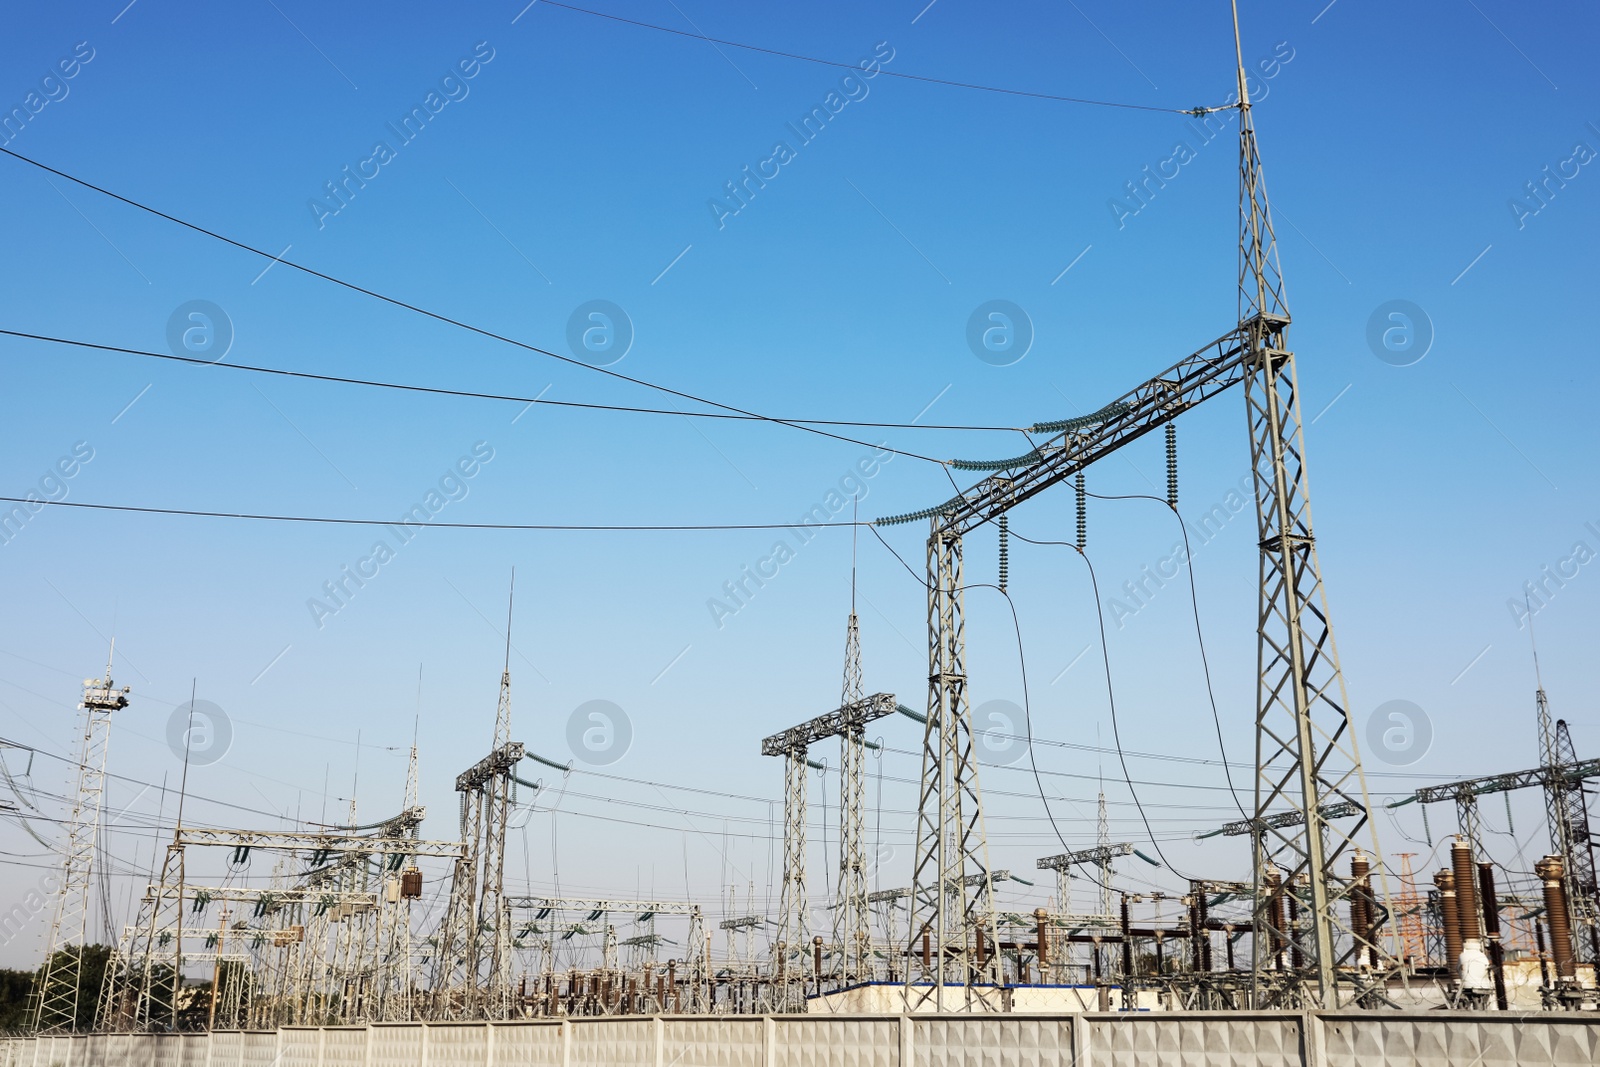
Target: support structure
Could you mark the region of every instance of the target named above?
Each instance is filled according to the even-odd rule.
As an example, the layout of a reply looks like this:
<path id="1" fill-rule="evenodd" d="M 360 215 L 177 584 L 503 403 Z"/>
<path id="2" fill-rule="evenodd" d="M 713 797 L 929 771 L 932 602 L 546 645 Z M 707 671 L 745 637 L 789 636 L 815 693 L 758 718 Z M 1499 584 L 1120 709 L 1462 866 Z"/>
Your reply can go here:
<path id="1" fill-rule="evenodd" d="M 805 962 L 810 944 L 805 871 L 806 835 L 806 769 L 821 767 L 806 756 L 811 744 L 839 735 L 849 748 L 852 737 L 858 750 L 864 746 L 865 725 L 896 712 L 898 703 L 892 694 L 880 693 L 841 704 L 840 708 L 762 740 L 761 754 L 785 759 L 784 869 L 778 926 L 773 952 L 773 988 L 784 1005 L 799 1007 Z M 863 777 L 858 762 L 854 787 L 845 781 L 842 808 L 856 807 L 855 814 L 842 810 L 845 828 L 853 818 L 857 825 L 854 834 L 860 879 L 859 912 L 863 919 L 867 914 L 864 849 L 861 840 Z M 853 958 L 858 966 L 870 953 L 870 926 Z M 835 977 L 849 975 L 848 967 L 840 961 L 835 968 Z M 855 918 L 851 918 L 847 928 L 855 938 Z M 852 684 L 847 668 L 846 685 Z"/>
<path id="2" fill-rule="evenodd" d="M 871 936 L 864 833 L 865 817 L 865 718 L 855 717 L 840 727 L 841 758 L 840 811 L 840 853 L 834 915 L 832 977 L 840 986 L 865 979 L 871 975 Z M 851 707 L 865 698 L 858 621 L 853 605 L 848 619 L 845 663 L 840 707 Z"/>
<path id="3" fill-rule="evenodd" d="M 1600 888 L 1597 884 L 1595 860 L 1585 792 L 1581 783 L 1564 778 L 1557 813 L 1557 822 L 1565 848 L 1565 874 L 1569 900 L 1576 958 L 1600 964 Z M 1557 720 L 1555 728 L 1555 755 L 1560 769 L 1570 768 L 1578 764 L 1566 720 Z"/>
<path id="4" fill-rule="evenodd" d="M 40 1032 L 66 1031 L 78 1028 L 83 967 L 83 950 L 86 945 L 94 855 L 98 840 L 112 713 L 127 708 L 129 687 L 116 688 L 111 677 L 111 659 L 109 655 L 104 679 L 85 679 L 82 703 L 82 728 L 73 809 L 69 818 L 63 869 L 44 957 L 33 994 L 32 1026 Z"/>
<path id="5" fill-rule="evenodd" d="M 964 595 L 962 535 L 934 517 L 927 547 L 928 623 L 928 701 L 919 796 L 905 988 L 907 1011 L 931 1002 L 937 1010 L 999 1010 L 999 953 L 993 949 L 996 926 L 965 662 Z M 947 985 L 961 992 L 947 997 Z"/>
<path id="6" fill-rule="evenodd" d="M 526 752 L 523 743 L 510 741 L 511 706 L 509 664 L 514 587 L 509 599 L 504 668 L 500 682 L 492 752 L 457 778 L 462 836 L 468 847 L 453 876 L 450 902 L 439 935 L 435 963 L 434 991 L 443 1018 L 509 1018 L 513 993 L 511 979 L 513 943 L 509 910 L 504 905 L 505 842 L 517 778 L 514 771 Z"/>
<path id="7" fill-rule="evenodd" d="M 1289 318 L 1239 47 L 1237 108 L 1240 125 L 1239 323 L 1233 330 L 1092 414 L 1030 427 L 1030 433 L 1057 435 L 1008 460 L 950 461 L 955 469 L 1001 472 L 938 506 L 876 521 L 880 526 L 931 518 L 928 548 L 930 699 L 918 820 L 914 938 L 926 930 L 940 945 L 926 966 L 913 958 L 906 991 L 913 1007 L 952 980 L 970 990 L 983 986 L 977 945 L 987 917 L 975 911 L 976 894 L 950 899 L 939 887 L 960 883 L 952 875 L 987 867 L 967 711 L 961 605 L 961 534 L 986 523 L 1230 387 L 1244 384 L 1251 441 L 1260 549 L 1258 636 L 1257 773 L 1254 817 L 1244 822 L 1254 841 L 1255 901 L 1268 899 L 1259 889 L 1268 872 L 1307 889 L 1297 920 L 1280 924 L 1261 906 L 1255 916 L 1254 1006 L 1295 1005 L 1337 1006 L 1340 967 L 1355 946 L 1343 915 L 1352 884 L 1338 864 L 1365 830 L 1373 854 L 1380 854 L 1328 615 L 1312 529 L 1294 358 L 1285 341 Z M 1267 985 L 1260 982 L 1266 948 L 1282 939 L 1299 965 Z"/>

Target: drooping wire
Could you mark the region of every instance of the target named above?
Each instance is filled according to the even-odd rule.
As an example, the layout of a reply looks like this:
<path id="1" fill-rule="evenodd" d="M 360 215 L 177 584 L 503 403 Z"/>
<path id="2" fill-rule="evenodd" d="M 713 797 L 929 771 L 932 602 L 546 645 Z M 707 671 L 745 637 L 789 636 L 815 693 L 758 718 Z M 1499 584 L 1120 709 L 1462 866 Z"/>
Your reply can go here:
<path id="1" fill-rule="evenodd" d="M 724 412 L 693 411 L 546 399 L 541 396 L 529 397 L 372 380 L 213 360 L 111 345 L 15 330 L 0 329 L 0 335 L 104 352 L 221 369 L 329 383 L 351 385 L 442 396 L 599 411 L 680 416 L 690 418 L 764 422 L 769 420 L 761 416 Z M 884 422 L 793 418 L 780 418 L 778 422 L 811 425 L 849 426 L 861 428 L 1016 432 L 1014 427 Z"/>
<path id="2" fill-rule="evenodd" d="M 1222 763 L 1229 790 L 1242 817 L 1248 821 L 1253 817 L 1245 810 L 1232 778 L 1218 710 L 1198 606 L 1192 551 L 1187 525 L 1172 503 L 1167 502 L 1173 516 L 1177 520 L 1184 545 L 1184 558 L 1191 598 L 1191 607 L 1198 647 L 1201 658 L 1210 708 Z M 1125 494 L 1117 496 L 1105 496 L 1100 499 L 1141 499 L 1164 503 L 1160 498 L 1144 494 Z M 1169 467 L 1169 490 L 1175 494 L 1175 475 L 1171 475 Z"/>
<path id="3" fill-rule="evenodd" d="M 1043 100 L 1152 112 L 1200 116 L 1215 111 L 1232 109 L 1235 105 L 1208 108 L 1200 107 L 1184 109 L 1073 97 L 956 81 L 888 69 L 880 66 L 876 73 L 912 81 Z M 546 0 L 546 6 L 591 16 L 615 22 L 724 46 L 831 67 L 856 70 L 860 69 L 860 64 L 818 58 L 725 39 L 709 37 L 702 34 L 640 21 L 550 0 Z"/>
<path id="4" fill-rule="evenodd" d="M 996 589 L 1005 599 L 1012 616 L 1017 645 L 1029 761 L 1037 792 L 1053 832 L 1064 850 L 1071 851 L 1073 847 L 1067 843 L 1056 821 L 1043 786 L 1034 751 L 1031 722 L 1031 703 L 1020 622 L 1014 602 L 1007 591 L 997 585 L 978 583 L 962 586 L 960 590 L 982 588 Z M 868 525 L 869 529 L 883 546 L 897 559 L 906 570 L 925 590 L 930 590 L 926 580 L 918 576 L 903 557 L 879 534 L 875 527 Z M 1083 873 L 1099 887 L 1108 888 L 1084 868 Z M 1148 820 L 1145 828 L 1150 831 Z"/>
<path id="5" fill-rule="evenodd" d="M 1096 605 L 1096 618 L 1098 623 L 1114 742 L 1123 777 L 1146 831 L 1146 836 L 1165 866 L 1181 878 L 1192 880 L 1166 857 L 1157 840 L 1143 805 L 1133 784 L 1120 738 L 1120 730 L 1109 658 L 1109 647 L 1097 578 L 1091 561 L 1081 548 L 1076 549 L 1088 569 Z M 1019 539 L 1038 545 L 1058 545 L 1077 548 L 1064 542 L 1034 540 L 1018 535 Z"/>
<path id="6" fill-rule="evenodd" d="M 630 532 L 711 531 L 738 530 L 794 529 L 795 523 L 724 524 L 540 524 L 444 522 L 408 523 L 398 519 L 375 519 L 317 516 L 300 516 L 104 504 L 65 500 L 41 500 L 0 496 L 0 502 L 91 510 L 189 517 L 240 519 L 244 520 L 366 526 L 405 526 L 456 529 L 529 531 Z M 808 528 L 845 528 L 858 525 L 848 521 L 805 523 Z"/>
<path id="7" fill-rule="evenodd" d="M 790 423 L 642 379 L 551 351 L 384 294 L 268 252 L 149 206 L 0 146 L 0 153 L 124 204 L 259 257 L 390 305 L 456 328 L 576 367 L 680 398 L 837 440 L 869 447 L 880 447 L 870 442 L 849 438 L 812 426 Z M 945 461 L 892 449 L 885 450 L 943 466 Z"/>

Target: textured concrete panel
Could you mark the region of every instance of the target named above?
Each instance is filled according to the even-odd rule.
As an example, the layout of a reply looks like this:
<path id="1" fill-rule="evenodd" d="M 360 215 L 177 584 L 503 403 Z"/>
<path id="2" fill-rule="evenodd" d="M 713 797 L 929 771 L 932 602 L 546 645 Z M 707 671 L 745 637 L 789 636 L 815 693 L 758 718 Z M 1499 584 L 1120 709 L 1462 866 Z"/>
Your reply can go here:
<path id="1" fill-rule="evenodd" d="M 214 1032 L 211 1036 L 211 1043 L 209 1067 L 241 1067 L 244 1034 L 237 1032 Z"/>
<path id="2" fill-rule="evenodd" d="M 897 1067 L 899 1056 L 899 1021 L 895 1019 L 858 1019 L 835 1017 L 812 1017 L 804 1019 L 780 1018 L 775 1021 L 775 1046 L 772 1061 L 773 1067 Z"/>
<path id="3" fill-rule="evenodd" d="M 277 1036 L 275 1032 L 245 1032 L 240 1035 L 240 1056 L 236 1067 L 274 1067 L 277 1056 Z"/>
<path id="4" fill-rule="evenodd" d="M 655 1062 L 655 1042 L 653 1022 L 646 1018 L 623 1019 L 572 1020 L 568 1022 L 571 1043 L 569 1067 L 619 1067 L 624 1064 L 633 1067 L 651 1067 Z"/>
<path id="5" fill-rule="evenodd" d="M 318 1030 L 313 1028 L 286 1028 L 280 1031 L 281 1049 L 281 1057 L 278 1067 L 318 1067 L 320 1034 Z"/>
<path id="6" fill-rule="evenodd" d="M 494 1027 L 493 1057 L 496 1067 L 561 1067 L 563 1037 L 561 1025 L 555 1022 L 543 1023 L 499 1024 Z"/>
<path id="7" fill-rule="evenodd" d="M 1450 1018 L 1370 1013 L 1359 1015 L 1329 1015 L 1322 1017 L 1327 1067 L 1452 1067 L 1459 1064 L 1475 1064 L 1479 1067 L 1587 1067 L 1600 1061 L 1600 1021 L 1559 1014 L 1527 1017 L 1474 1014 Z"/>
<path id="8" fill-rule="evenodd" d="M 916 1019 L 914 1023 L 913 1052 L 916 1067 L 1058 1067 L 1072 1060 L 1072 1021 L 1068 1018 L 1032 1018 L 1017 1016 L 957 1016 Z"/>
<path id="9" fill-rule="evenodd" d="M 664 1022 L 663 1067 L 763 1067 L 763 1022 L 760 1018 L 744 1017 L 702 1018 L 671 1018 Z"/>
<path id="10" fill-rule="evenodd" d="M 423 1060 L 423 1026 L 417 1023 L 375 1024 L 371 1029 L 369 1037 L 371 1067 L 417 1067 Z"/>
<path id="11" fill-rule="evenodd" d="M 428 1024 L 428 1067 L 483 1067 L 487 1062 L 487 1030 L 484 1024 Z"/>
<path id="12" fill-rule="evenodd" d="M 369 1034 L 365 1027 L 353 1028 L 326 1028 L 322 1056 L 322 1067 L 363 1067 L 366 1059 L 366 1044 Z"/>
<path id="13" fill-rule="evenodd" d="M 1302 1028 L 1300 1016 L 1159 1015 L 1148 1013 L 1130 1013 L 1123 1015 L 1086 1017 L 1090 1063 L 1097 1067 L 1143 1067 L 1159 1063 L 1163 1067 L 1302 1067 Z"/>

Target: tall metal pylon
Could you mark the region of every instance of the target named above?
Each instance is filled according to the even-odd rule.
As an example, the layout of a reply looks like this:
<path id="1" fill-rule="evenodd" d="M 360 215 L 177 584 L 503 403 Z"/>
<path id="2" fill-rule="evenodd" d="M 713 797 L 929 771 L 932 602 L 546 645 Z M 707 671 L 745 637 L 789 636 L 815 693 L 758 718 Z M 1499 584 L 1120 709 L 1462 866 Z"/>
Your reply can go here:
<path id="1" fill-rule="evenodd" d="M 867 980 L 872 974 L 871 937 L 864 835 L 865 723 L 853 722 L 840 731 L 841 753 L 840 855 L 833 927 L 834 976 L 843 983 Z M 843 680 L 840 707 L 849 707 L 865 697 L 858 619 L 855 609 L 855 563 L 852 545 L 852 603 L 848 619 Z"/>
<path id="2" fill-rule="evenodd" d="M 1112 884 L 1113 870 L 1107 806 L 1105 794 L 1100 790 L 1097 799 L 1097 847 L 1103 851 L 1099 867 L 1099 915 L 1104 917 L 1113 916 L 1116 905 Z M 1100 957 L 1100 974 L 1109 977 L 1112 973 L 1117 956 L 1108 945 L 1096 945 L 1094 950 Z"/>
<path id="3" fill-rule="evenodd" d="M 82 703 L 82 731 L 73 808 L 69 821 L 61 884 L 57 897 L 43 961 L 33 993 L 33 1025 L 36 1030 L 48 1032 L 76 1029 L 83 968 L 82 953 L 86 944 L 94 854 L 98 838 L 112 713 L 127 708 L 129 687 L 116 688 L 111 678 L 114 639 L 103 679 L 85 679 Z"/>
<path id="4" fill-rule="evenodd" d="M 784 851 L 777 937 L 773 944 L 773 972 L 771 976 L 775 1001 L 774 1010 L 783 1011 L 797 1009 L 798 988 L 810 934 L 806 881 L 806 823 L 807 791 L 806 774 L 808 763 L 805 746 L 795 745 L 783 753 L 785 772 L 784 828 Z M 793 969 L 789 964 L 789 957 L 797 952 Z"/>
<path id="5" fill-rule="evenodd" d="M 1308 883 L 1310 900 L 1300 923 L 1281 930 L 1267 906 L 1257 905 L 1254 918 L 1254 1002 L 1283 998 L 1266 990 L 1261 979 L 1273 933 L 1285 938 L 1307 963 L 1307 974 L 1296 977 L 1287 996 L 1327 1008 L 1338 1007 L 1337 977 L 1342 952 L 1353 952 L 1354 937 L 1336 940 L 1336 929 L 1348 929 L 1343 904 L 1353 885 L 1336 866 L 1369 822 L 1370 806 L 1329 617 L 1312 528 L 1295 364 L 1285 336 L 1290 320 L 1251 111 L 1234 0 L 1240 134 L 1239 308 L 1260 546 L 1254 877 L 1257 902 L 1268 898 L 1260 889 L 1267 872 L 1278 871 L 1284 884 Z M 1354 825 L 1338 826 L 1323 809 L 1337 804 L 1357 814 Z M 1380 854 L 1374 836 L 1369 850 Z"/>
<path id="6" fill-rule="evenodd" d="M 505 849 L 515 764 L 490 777 L 485 784 L 484 823 L 486 834 L 483 851 L 483 884 L 477 929 L 489 935 L 492 943 L 480 947 L 480 956 L 487 963 L 488 979 L 485 1007 L 489 1018 L 509 1018 L 511 997 L 512 939 L 510 914 L 504 903 L 504 873 Z M 505 658 L 497 706 L 494 751 L 503 751 L 510 747 L 511 686 L 509 671 L 514 584 L 514 570 L 509 598 Z"/>
<path id="7" fill-rule="evenodd" d="M 924 737 L 904 993 L 907 1011 L 931 1002 L 936 1009 L 999 1010 L 1000 1004 L 995 915 L 965 665 L 964 594 L 961 533 L 947 528 L 935 514 L 927 547 L 929 662 L 928 714 Z M 959 988 L 959 1003 L 950 1003 L 946 985 Z"/>
<path id="8" fill-rule="evenodd" d="M 1563 855 L 1576 960 L 1600 960 L 1600 917 L 1597 913 L 1600 898 L 1585 791 L 1581 781 L 1573 782 L 1569 780 L 1563 790 L 1558 820 L 1567 849 Z M 1561 768 L 1571 768 L 1578 762 L 1565 719 L 1555 723 L 1555 754 Z"/>

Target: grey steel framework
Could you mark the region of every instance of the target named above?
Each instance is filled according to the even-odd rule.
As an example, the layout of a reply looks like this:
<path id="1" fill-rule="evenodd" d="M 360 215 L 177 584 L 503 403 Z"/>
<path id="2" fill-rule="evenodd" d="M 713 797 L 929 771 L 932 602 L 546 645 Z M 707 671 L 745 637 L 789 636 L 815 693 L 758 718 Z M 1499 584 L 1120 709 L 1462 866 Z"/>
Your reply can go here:
<path id="1" fill-rule="evenodd" d="M 864 836 L 865 719 L 854 719 L 840 730 L 841 762 L 840 851 L 833 925 L 833 977 L 842 984 L 871 977 L 871 935 Z M 858 621 L 853 605 L 848 619 L 845 662 L 840 707 L 850 707 L 865 697 Z"/>
<path id="2" fill-rule="evenodd" d="M 1593 852 L 1593 840 L 1588 817 L 1586 795 L 1581 783 L 1574 784 L 1569 779 L 1564 790 L 1561 823 L 1571 850 L 1565 854 L 1565 868 L 1569 875 L 1569 898 L 1572 902 L 1574 939 L 1578 943 L 1575 958 L 1582 960 L 1587 949 L 1590 961 L 1600 961 L 1600 889 L 1597 885 L 1596 868 Z M 1556 748 L 1561 768 L 1577 765 L 1575 753 L 1565 719 L 1556 722 Z"/>
<path id="3" fill-rule="evenodd" d="M 943 527 L 936 516 L 927 546 L 929 663 L 927 722 L 925 726 L 906 966 L 905 998 L 908 1011 L 931 1001 L 937 1009 L 1000 1010 L 998 986 L 1000 955 L 994 946 L 997 931 L 965 664 L 964 587 L 961 532 Z M 947 984 L 962 988 L 962 1004 L 946 1005 Z"/>
<path id="4" fill-rule="evenodd" d="M 234 848 L 236 856 L 256 849 L 283 852 L 308 852 L 327 864 L 305 877 L 303 889 L 319 888 L 333 882 L 333 890 L 322 889 L 317 897 L 350 901 L 348 894 L 368 892 L 354 880 L 365 874 L 367 860 L 375 858 L 391 869 L 413 856 L 459 860 L 467 853 L 464 842 L 418 840 L 415 834 L 426 812 L 416 806 L 392 818 L 369 826 L 325 831 L 253 831 L 179 826 L 166 850 L 160 881 L 145 893 L 139 919 L 128 939 L 128 948 L 114 955 L 102 993 L 97 1019 L 98 1029 L 172 1030 L 177 1026 L 178 992 L 183 966 L 199 957 L 186 951 L 185 902 L 196 900 L 200 890 L 185 883 L 185 854 L 188 847 L 217 846 Z M 351 936 L 341 929 L 340 949 L 328 975 L 355 975 L 364 968 Z M 327 912 L 319 907 L 312 940 L 326 931 Z M 312 977 L 304 972 L 295 980 L 304 986 Z M 354 1001 L 342 1005 L 340 1011 L 354 1011 Z M 368 909 L 356 909 L 356 914 L 369 915 Z"/>
<path id="5" fill-rule="evenodd" d="M 894 713 L 898 706 L 893 694 L 881 693 L 842 704 L 839 708 L 762 740 L 761 754 L 785 759 L 784 867 L 778 931 L 773 948 L 773 990 L 782 1004 L 797 1009 L 802 1003 L 801 983 L 809 935 L 805 863 L 806 841 L 806 768 L 821 766 L 807 759 L 808 746 L 830 737 L 856 738 L 858 747 L 864 744 L 864 725 Z M 857 761 L 854 787 L 845 781 L 842 808 L 862 805 L 861 765 Z M 864 855 L 859 858 L 862 881 L 859 908 L 866 915 Z M 855 958 L 864 960 L 870 948 L 870 928 L 862 955 Z M 859 824 L 855 833 L 857 853 L 862 851 Z M 841 814 L 847 827 L 853 816 L 846 809 Z M 863 820 L 859 809 L 852 818 L 858 824 Z M 797 959 L 794 969 L 789 968 L 790 957 Z"/>
<path id="6" fill-rule="evenodd" d="M 1564 878 L 1567 898 L 1570 903 L 1575 959 L 1600 963 L 1600 933 L 1595 869 L 1582 784 L 1582 776 L 1574 777 L 1570 772 L 1579 766 L 1564 719 L 1553 724 L 1545 691 L 1540 683 L 1536 695 L 1541 762 L 1547 772 L 1543 782 L 1551 849 L 1564 858 Z"/>
<path id="7" fill-rule="evenodd" d="M 1237 327 L 1090 416 L 1034 425 L 1032 432 L 1055 435 L 1025 455 L 1001 461 L 952 461 L 957 469 L 1002 471 L 938 506 L 876 521 L 880 526 L 931 518 L 928 546 L 929 708 L 918 824 L 912 942 L 926 932 L 935 942 L 926 965 L 911 951 L 905 988 L 909 1008 L 932 999 L 943 1008 L 945 982 L 964 987 L 967 1006 L 989 1006 L 994 954 L 983 954 L 984 930 L 993 930 L 987 887 L 950 893 L 940 890 L 988 868 L 966 691 L 960 537 L 1236 384 L 1244 384 L 1251 441 L 1260 549 L 1258 637 L 1257 774 L 1253 819 L 1245 824 L 1254 842 L 1254 885 L 1276 870 L 1285 884 L 1308 884 L 1305 915 L 1280 929 L 1263 905 L 1255 910 L 1253 1003 L 1259 1007 L 1290 1004 L 1337 1005 L 1339 965 L 1359 947 L 1340 911 L 1353 886 L 1337 865 L 1365 830 L 1373 853 L 1380 855 L 1327 610 L 1311 522 L 1294 357 L 1285 342 L 1289 317 L 1239 49 L 1240 219 Z M 1299 971 L 1262 982 L 1263 952 L 1275 933 L 1305 965 Z"/>
<path id="8" fill-rule="evenodd" d="M 82 952 L 87 942 L 90 888 L 102 801 L 112 713 L 127 708 L 129 687 L 116 688 L 111 678 L 111 661 L 108 657 L 104 679 L 86 679 L 81 703 L 83 731 L 78 763 L 74 805 L 69 819 L 63 871 L 41 968 L 32 995 L 32 1022 L 36 1031 L 47 1032 L 76 1029 L 82 973 Z"/>
<path id="9" fill-rule="evenodd" d="M 501 675 L 492 751 L 456 779 L 462 836 L 468 847 L 453 874 L 450 900 L 436 950 L 434 991 L 442 1018 L 508 1018 L 511 1014 L 513 947 L 510 912 L 504 903 L 505 840 L 517 782 L 516 769 L 526 752 L 523 743 L 510 741 L 511 692 L 509 666 L 515 576 L 509 601 L 504 667 Z"/>

